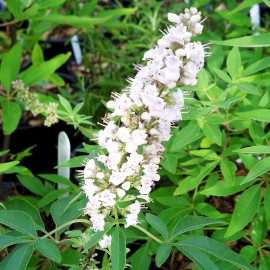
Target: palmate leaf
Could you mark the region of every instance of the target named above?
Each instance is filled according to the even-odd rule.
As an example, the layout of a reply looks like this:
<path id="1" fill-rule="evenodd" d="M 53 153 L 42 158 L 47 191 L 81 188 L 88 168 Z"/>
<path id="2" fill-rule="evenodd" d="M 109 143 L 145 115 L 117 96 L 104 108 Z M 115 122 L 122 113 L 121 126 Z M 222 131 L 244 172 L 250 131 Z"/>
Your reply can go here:
<path id="1" fill-rule="evenodd" d="M 188 248 L 189 250 L 191 247 L 190 253 L 192 256 L 192 251 L 199 251 L 203 253 L 209 254 L 215 257 L 220 260 L 224 261 L 228 263 L 228 265 L 233 265 L 241 269 L 246 270 L 255 270 L 255 268 L 251 266 L 238 254 L 232 251 L 229 247 L 218 241 L 212 239 L 205 236 L 191 236 L 175 244 L 178 249 L 183 249 L 183 251 Z M 207 268 L 207 270 L 212 269 L 220 269 L 218 268 Z M 211 263 L 208 260 L 207 263 Z M 204 269 L 206 268 L 201 268 Z"/>

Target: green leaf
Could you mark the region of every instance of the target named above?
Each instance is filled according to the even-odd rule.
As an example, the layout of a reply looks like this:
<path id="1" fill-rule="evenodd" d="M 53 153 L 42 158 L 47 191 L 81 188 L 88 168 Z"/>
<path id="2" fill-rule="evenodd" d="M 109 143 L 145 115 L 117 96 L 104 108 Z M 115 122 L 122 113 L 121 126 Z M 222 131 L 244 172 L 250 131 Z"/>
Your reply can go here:
<path id="1" fill-rule="evenodd" d="M 101 18 L 110 16 L 117 17 L 122 16 L 129 15 L 135 12 L 136 10 L 136 8 L 117 8 L 113 9 L 103 10 L 96 14 L 95 17 L 96 18 Z"/>
<path id="2" fill-rule="evenodd" d="M 82 163 L 84 159 L 84 158 L 88 158 L 90 156 L 86 155 L 81 155 L 83 156 L 79 156 L 72 158 L 69 160 L 55 167 L 56 168 L 60 168 L 64 167 L 75 168 L 83 166 Z"/>
<path id="3" fill-rule="evenodd" d="M 62 5 L 68 0 L 45 0 L 47 1 L 42 0 L 38 0 L 39 9 L 46 9 L 61 5 Z"/>
<path id="4" fill-rule="evenodd" d="M 21 211 L 15 210 L 0 210 L 0 223 L 23 233 L 32 237 L 33 238 L 37 237 L 35 226 L 31 216 Z"/>
<path id="5" fill-rule="evenodd" d="M 36 229 L 44 232 L 45 231 L 45 227 L 40 215 L 40 214 L 36 207 L 29 202 L 22 198 L 18 198 L 9 201 L 5 203 L 5 206 L 7 210 L 18 210 L 28 214 L 32 219 L 36 226 Z"/>
<path id="6" fill-rule="evenodd" d="M 235 14 L 235 13 L 247 8 L 251 7 L 252 6 L 257 3 L 262 2 L 259 0 L 245 0 L 243 1 L 236 6 L 236 8 L 234 8 L 231 12 L 230 10 L 230 14 Z"/>
<path id="7" fill-rule="evenodd" d="M 228 83 L 232 83 L 232 81 L 230 77 L 229 77 L 227 73 L 226 73 L 220 69 L 214 67 L 213 70 L 218 76 L 219 78 Z"/>
<path id="8" fill-rule="evenodd" d="M 261 95 L 261 93 L 259 89 L 259 88 L 254 85 L 250 83 L 249 83 L 241 82 L 243 83 L 238 83 L 237 86 L 239 89 L 244 91 L 249 94 L 256 95 Z"/>
<path id="9" fill-rule="evenodd" d="M 213 151 L 209 149 L 204 149 L 200 150 L 192 150 L 189 152 L 192 156 L 193 155 L 197 156 L 202 157 L 207 160 L 220 160 L 220 157 Z"/>
<path id="10" fill-rule="evenodd" d="M 59 226 L 69 221 L 78 217 L 83 213 L 82 209 L 85 207 L 86 203 L 86 198 L 76 202 L 76 195 L 72 195 L 67 197 L 60 199 L 52 204 L 51 209 L 51 214 L 54 221 L 57 226 Z"/>
<path id="11" fill-rule="evenodd" d="M 257 146 L 253 146 L 240 149 L 234 150 L 233 151 L 233 152 L 240 153 L 257 154 L 269 154 L 270 152 L 270 146 L 263 145 L 259 145 Z"/>
<path id="12" fill-rule="evenodd" d="M 146 221 L 157 231 L 162 235 L 165 239 L 168 238 L 168 231 L 166 226 L 162 219 L 159 218 L 159 217 L 149 213 L 148 212 L 145 216 Z"/>
<path id="13" fill-rule="evenodd" d="M 9 93 L 12 81 L 13 81 L 17 78 L 20 68 L 21 59 L 22 51 L 22 47 L 21 43 L 17 43 L 16 45 L 11 48 L 9 52 L 6 53 L 3 57 L 1 65 L 0 74 L 1 81 L 6 91 Z"/>
<path id="14" fill-rule="evenodd" d="M 258 212 L 254 220 L 253 220 L 251 225 L 250 234 L 252 242 L 253 243 L 257 246 L 260 246 L 265 238 L 267 234 L 267 223 L 265 217 L 264 209 L 262 207 Z"/>
<path id="15" fill-rule="evenodd" d="M 241 250 L 240 253 L 244 258 L 247 262 L 252 262 L 256 259 L 258 250 L 257 247 L 249 245 L 244 246 Z"/>
<path id="16" fill-rule="evenodd" d="M 111 258 L 112 270 L 124 270 L 124 269 L 126 265 L 126 238 L 124 232 L 118 227 L 117 226 L 112 235 L 111 252 Z"/>
<path id="17" fill-rule="evenodd" d="M 10 161 L 12 162 L 1 163 L 0 166 L 0 173 L 2 173 L 10 169 L 11 168 L 12 168 L 18 164 L 19 164 L 19 161 Z"/>
<path id="18" fill-rule="evenodd" d="M 0 269 L 7 270 L 25 270 L 31 257 L 33 253 L 33 244 L 31 243 L 29 244 L 21 244 L 16 247 L 12 252 L 5 257 L 3 261 L 0 262 Z"/>
<path id="19" fill-rule="evenodd" d="M 2 107 L 2 112 L 3 130 L 5 135 L 9 135 L 14 132 L 17 128 L 21 117 L 21 111 L 20 107 L 17 103 L 9 101 L 4 101 L 1 103 Z"/>
<path id="20" fill-rule="evenodd" d="M 255 110 L 243 112 L 235 113 L 241 117 L 249 119 L 251 119 L 259 121 L 263 121 L 270 122 L 270 110 L 268 109 L 259 109 Z"/>
<path id="21" fill-rule="evenodd" d="M 33 18 L 34 22 L 35 21 L 49 22 L 61 25 L 68 25 L 76 27 L 85 28 L 90 28 L 97 24 L 100 24 L 111 19 L 112 18 L 111 14 L 105 17 L 98 18 L 96 17 L 80 16 L 68 15 L 54 14 L 50 14 L 46 16 L 41 16 Z"/>
<path id="22" fill-rule="evenodd" d="M 8 235 L 0 235 L 0 251 L 11 245 L 17 244 L 21 242 L 22 242 L 22 240 L 16 237 Z"/>
<path id="23" fill-rule="evenodd" d="M 54 190 L 45 195 L 44 197 L 37 202 L 37 207 L 40 208 L 41 208 L 51 203 L 57 199 L 62 195 L 70 191 L 68 190 L 70 189 L 61 189 L 57 190 Z"/>
<path id="24" fill-rule="evenodd" d="M 175 226 L 170 236 L 170 241 L 171 241 L 175 238 L 184 233 L 198 229 L 211 225 L 219 224 L 223 224 L 225 222 L 215 219 L 206 217 L 198 216 L 186 216 L 178 221 L 178 222 Z"/>
<path id="25" fill-rule="evenodd" d="M 210 162 L 212 163 L 208 163 L 207 165 L 200 169 L 200 171 L 198 175 L 197 176 L 193 176 L 187 177 L 183 180 L 179 182 L 179 187 L 177 187 L 174 193 L 174 195 L 178 195 L 183 194 L 198 187 L 202 180 L 216 167 L 217 163 L 218 162 Z"/>
<path id="26" fill-rule="evenodd" d="M 268 0 L 263 0 L 263 1 L 270 9 L 270 1 Z"/>
<path id="27" fill-rule="evenodd" d="M 251 181 L 255 178 L 265 173 L 270 170 L 270 157 L 267 157 L 257 162 L 251 169 L 248 174 L 243 180 L 241 183 L 242 184 L 243 184 L 247 183 Z"/>
<path id="28" fill-rule="evenodd" d="M 52 74 L 70 58 L 71 54 L 70 52 L 66 54 L 60 54 L 49 60 L 36 65 L 31 66 L 23 72 L 22 71 L 21 78 L 22 80 L 26 86 L 32 85 L 40 82 L 45 79 L 46 79 Z"/>
<path id="29" fill-rule="evenodd" d="M 242 74 L 243 77 L 248 76 L 264 69 L 270 66 L 270 57 L 263 57 L 265 58 L 261 59 L 254 63 L 250 65 L 246 68 Z"/>
<path id="30" fill-rule="evenodd" d="M 171 244 L 168 243 L 164 243 L 160 245 L 158 249 L 155 257 L 155 261 L 157 266 L 160 267 L 168 258 L 171 252 L 172 248 Z"/>
<path id="31" fill-rule="evenodd" d="M 265 190 L 264 195 L 264 204 L 265 216 L 268 226 L 269 228 L 270 226 L 269 227 L 270 224 L 270 206 L 269 208 L 270 202 L 270 186 L 268 185 Z"/>
<path id="32" fill-rule="evenodd" d="M 202 129 L 205 136 L 218 145 L 221 146 L 221 142 L 222 138 L 220 129 L 219 129 L 218 125 L 212 123 L 206 122 L 204 124 Z"/>
<path id="33" fill-rule="evenodd" d="M 42 63 L 44 62 L 44 58 L 42 49 L 38 43 L 37 42 L 34 46 L 31 57 L 31 60 L 33 65 L 37 65 Z"/>
<path id="34" fill-rule="evenodd" d="M 175 154 L 171 152 L 165 152 L 163 155 L 163 156 L 165 160 L 161 161 L 161 163 L 162 167 L 168 171 L 169 172 L 173 174 L 175 174 L 176 173 L 177 165 L 178 158 L 177 158 L 176 154 Z"/>
<path id="35" fill-rule="evenodd" d="M 238 254 L 234 252 L 227 246 L 220 242 L 205 236 L 191 236 L 187 238 L 178 242 L 176 246 L 180 249 L 181 248 L 186 247 L 196 249 L 206 253 L 210 254 L 218 259 L 225 261 L 243 270 L 255 270 L 255 268 L 251 266 Z M 211 269 L 213 268 L 208 268 Z"/>
<path id="36" fill-rule="evenodd" d="M 243 185 L 239 185 L 233 186 L 229 183 L 225 181 L 222 181 L 218 182 L 214 185 L 204 190 L 200 191 L 200 194 L 208 196 L 228 196 L 239 192 L 243 190 L 247 187 L 248 187 L 248 184 Z"/>
<path id="37" fill-rule="evenodd" d="M 212 41 L 216 44 L 226 46 L 248 47 L 266 47 L 270 46 L 270 34 L 268 33 L 266 34 L 256 35 L 248 36 L 221 41 Z"/>
<path id="38" fill-rule="evenodd" d="M 176 243 L 175 246 L 186 256 L 190 259 L 202 270 L 220 270 L 219 266 L 218 268 L 217 266 L 208 255 L 202 252 L 198 248 L 189 246 L 182 245 L 178 243 Z"/>
<path id="39" fill-rule="evenodd" d="M 150 251 L 149 242 L 145 242 L 147 243 L 142 246 L 132 255 L 131 260 L 131 265 L 133 270 L 148 270 L 151 262 L 151 257 L 149 254 Z"/>
<path id="40" fill-rule="evenodd" d="M 235 78 L 241 65 L 241 58 L 238 47 L 234 47 L 230 52 L 228 56 L 226 64 L 227 64 L 227 69 L 231 77 L 231 78 Z"/>
<path id="41" fill-rule="evenodd" d="M 237 169 L 236 165 L 228 159 L 226 158 L 225 158 L 221 160 L 220 164 L 220 168 L 225 181 L 229 183 L 233 186 L 235 183 L 235 173 Z"/>
<path id="42" fill-rule="evenodd" d="M 259 206 L 261 198 L 261 185 L 257 184 L 257 185 L 252 186 L 240 195 L 235 207 L 228 229 L 224 237 L 228 237 L 236 233 L 242 229 L 250 222 L 257 210 Z"/>
<path id="43" fill-rule="evenodd" d="M 49 259 L 59 263 L 61 260 L 61 255 L 57 247 L 57 245 L 52 242 L 48 239 L 44 238 L 40 238 L 35 242 L 37 250 L 41 253 L 40 254 Z"/>
<path id="44" fill-rule="evenodd" d="M 29 190 L 33 193 L 38 195 L 42 196 L 45 194 L 45 190 L 43 185 L 39 178 L 32 176 L 17 175 L 17 177 L 20 183 Z"/>
<path id="45" fill-rule="evenodd" d="M 55 174 L 39 174 L 38 176 L 52 182 L 65 185 L 72 188 L 77 187 L 76 185 L 72 183 L 69 179 L 63 176 Z"/>
<path id="46" fill-rule="evenodd" d="M 184 146 L 189 144 L 196 140 L 199 137 L 197 136 L 200 130 L 200 129 L 199 125 L 195 122 L 191 121 L 188 125 L 179 131 L 173 138 L 172 144 L 169 150 L 169 151 L 173 152 L 177 152 L 181 150 L 183 147 Z"/>
<path id="47" fill-rule="evenodd" d="M 58 95 L 58 97 L 60 101 L 60 103 L 61 103 L 68 114 L 72 115 L 73 113 L 72 107 L 68 100 L 63 97 L 64 96 Z"/>

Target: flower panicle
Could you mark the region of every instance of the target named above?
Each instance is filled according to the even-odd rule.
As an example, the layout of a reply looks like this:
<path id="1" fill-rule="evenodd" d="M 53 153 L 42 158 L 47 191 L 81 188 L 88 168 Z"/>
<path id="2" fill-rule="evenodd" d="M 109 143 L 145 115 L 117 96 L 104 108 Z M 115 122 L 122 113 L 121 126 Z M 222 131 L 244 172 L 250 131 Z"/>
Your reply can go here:
<path id="1" fill-rule="evenodd" d="M 107 150 L 107 155 L 100 155 L 94 159 L 88 160 L 81 174 L 84 178 L 82 188 L 88 198 L 88 202 L 84 210 L 90 217 L 93 231 L 103 231 L 108 216 L 118 213 L 125 219 L 125 227 L 137 225 L 139 212 L 151 200 L 149 195 L 156 182 L 160 180 L 158 172 L 161 156 L 165 149 L 161 143 L 171 138 L 171 130 L 177 121 L 182 120 L 182 113 L 188 113 L 189 108 L 185 107 L 184 100 L 185 96 L 191 96 L 192 91 L 187 90 L 181 91 L 180 87 L 184 85 L 195 85 L 197 81 L 197 75 L 204 65 L 204 59 L 209 54 L 204 50 L 209 48 L 209 44 L 204 45 L 199 42 L 192 42 L 191 38 L 202 33 L 203 28 L 201 14 L 196 8 L 185 9 L 185 14 L 168 13 L 168 19 L 172 24 L 162 31 L 163 35 L 156 46 L 145 52 L 143 59 L 146 65 L 134 64 L 137 75 L 133 78 L 126 78 L 129 85 L 121 94 L 112 92 L 112 100 L 108 101 L 107 106 L 112 112 L 108 114 L 102 124 L 104 128 L 97 133 L 97 141 L 100 147 Z M 106 246 L 102 241 L 102 245 Z"/>
<path id="2" fill-rule="evenodd" d="M 37 94 L 30 91 L 29 88 L 24 85 L 23 81 L 19 80 L 15 80 L 12 84 L 13 88 L 16 92 L 17 97 L 24 103 L 25 107 L 25 109 L 31 111 L 34 116 L 38 115 L 39 114 L 44 114 L 46 117 L 44 123 L 44 125 L 49 127 L 53 124 L 57 123 L 59 120 L 57 116 L 56 112 L 58 105 L 58 103 L 52 102 L 45 103 L 41 103 L 38 99 Z"/>

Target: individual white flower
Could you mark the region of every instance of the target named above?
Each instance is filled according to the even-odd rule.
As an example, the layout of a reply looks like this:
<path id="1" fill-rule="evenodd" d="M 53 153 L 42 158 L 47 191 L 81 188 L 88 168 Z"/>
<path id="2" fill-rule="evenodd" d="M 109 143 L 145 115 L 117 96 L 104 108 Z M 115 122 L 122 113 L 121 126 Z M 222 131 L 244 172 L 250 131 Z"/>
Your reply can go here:
<path id="1" fill-rule="evenodd" d="M 105 216 L 103 214 L 99 214 L 93 213 L 91 216 L 90 220 L 92 223 L 92 229 L 95 231 L 102 231 L 104 230 L 105 222 Z"/>
<path id="2" fill-rule="evenodd" d="M 82 188 L 85 193 L 87 197 L 92 197 L 94 194 L 98 189 L 99 188 L 95 185 L 93 180 L 88 179 L 87 181 L 86 179 L 82 187 Z"/>
<path id="3" fill-rule="evenodd" d="M 125 190 L 118 188 L 116 189 L 117 195 L 120 197 L 118 198 L 123 198 L 126 194 Z"/>
<path id="4" fill-rule="evenodd" d="M 125 127 L 120 127 L 117 132 L 117 135 L 120 141 L 125 142 L 131 138 L 131 136 L 129 128 Z"/>
<path id="5" fill-rule="evenodd" d="M 123 183 L 121 187 L 123 187 L 121 188 L 127 191 L 130 189 L 131 183 L 128 181 L 127 181 Z"/>
<path id="6" fill-rule="evenodd" d="M 112 171 L 112 173 L 109 179 L 109 182 L 115 185 L 116 186 L 117 186 L 124 182 L 126 177 L 124 174 L 119 171 Z"/>
<path id="7" fill-rule="evenodd" d="M 126 217 L 126 222 L 125 226 L 126 228 L 130 226 L 134 226 L 134 225 L 138 224 L 138 215 L 136 214 L 127 214 Z"/>
<path id="8" fill-rule="evenodd" d="M 107 207 L 108 206 L 114 206 L 116 203 L 117 202 L 113 199 L 115 199 L 116 195 L 112 193 L 108 190 L 106 190 L 102 191 L 99 195 L 99 200 L 102 202 L 103 206 Z"/>
<path id="9" fill-rule="evenodd" d="M 139 214 L 141 207 L 141 205 L 136 199 L 135 203 L 132 204 L 128 206 L 128 211 L 129 209 L 130 214 L 137 214 L 135 215 Z"/>
<path id="10" fill-rule="evenodd" d="M 100 247 L 105 249 L 106 248 L 110 247 L 111 245 L 112 236 L 111 235 L 107 235 L 105 234 L 101 240 L 99 242 Z"/>

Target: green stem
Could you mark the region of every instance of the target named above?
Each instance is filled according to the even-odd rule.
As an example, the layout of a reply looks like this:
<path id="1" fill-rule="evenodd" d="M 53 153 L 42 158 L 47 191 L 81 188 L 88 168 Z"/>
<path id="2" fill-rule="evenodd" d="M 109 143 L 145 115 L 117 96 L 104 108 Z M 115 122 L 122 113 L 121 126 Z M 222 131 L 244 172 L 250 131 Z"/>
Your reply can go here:
<path id="1" fill-rule="evenodd" d="M 58 231 L 64 228 L 65 227 L 75 223 L 83 223 L 90 224 L 92 223 L 88 220 L 84 219 L 74 219 L 76 220 L 72 220 L 68 222 L 67 222 L 56 228 L 50 232 L 41 237 L 41 238 L 45 238 L 49 237 Z"/>
<path id="2" fill-rule="evenodd" d="M 0 27 L 3 27 L 12 25 L 17 23 L 21 21 L 16 20 L 12 20 L 12 21 L 0 24 Z"/>
<path id="3" fill-rule="evenodd" d="M 134 227 L 141 231 L 157 242 L 160 244 L 164 243 L 162 242 L 164 241 L 162 241 L 146 230 L 140 226 L 138 225 L 134 225 Z"/>

